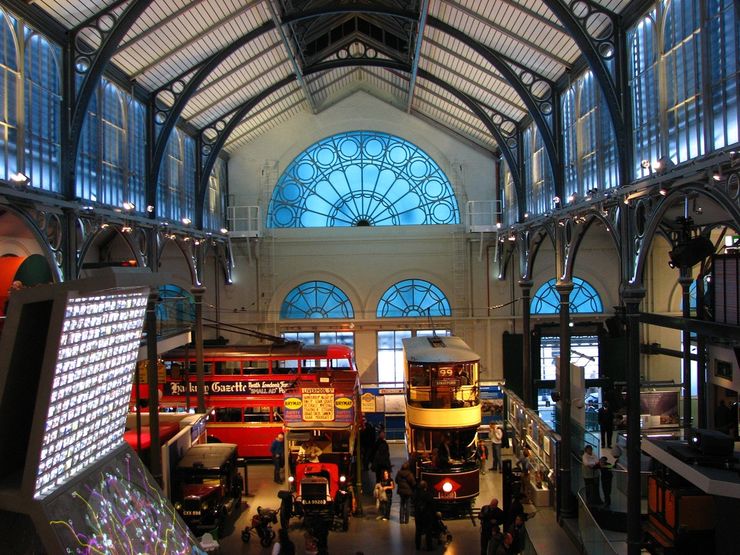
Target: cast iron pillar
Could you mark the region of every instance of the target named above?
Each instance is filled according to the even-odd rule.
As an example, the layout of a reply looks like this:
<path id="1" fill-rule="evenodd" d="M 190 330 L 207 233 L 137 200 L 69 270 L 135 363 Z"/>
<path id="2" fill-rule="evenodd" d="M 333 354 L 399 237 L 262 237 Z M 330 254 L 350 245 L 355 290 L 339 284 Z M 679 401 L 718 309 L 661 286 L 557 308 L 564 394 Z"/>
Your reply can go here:
<path id="1" fill-rule="evenodd" d="M 522 362 L 523 376 L 523 400 L 526 407 L 537 409 L 533 401 L 533 394 L 532 389 L 533 383 L 531 363 L 531 332 L 530 328 L 531 324 L 530 314 L 531 300 L 531 289 L 534 281 L 522 279 L 518 283 L 521 289 L 522 313 L 522 332 L 523 358 Z"/>
<path id="2" fill-rule="evenodd" d="M 205 399 L 204 362 L 203 343 L 203 317 L 202 310 L 203 296 L 205 292 L 205 288 L 199 287 L 195 287 L 190 290 L 194 297 L 195 307 L 195 320 L 194 339 L 196 354 L 196 370 L 197 392 L 197 411 L 202 414 L 206 412 Z"/>
<path id="3" fill-rule="evenodd" d="M 687 431 L 691 428 L 692 418 L 691 395 L 691 385 L 692 381 L 691 366 L 691 334 L 689 330 L 684 327 L 681 332 L 682 336 L 682 373 L 683 389 L 682 393 L 683 397 L 683 428 Z M 678 280 L 682 291 L 682 314 L 683 318 L 691 318 L 690 297 L 690 287 L 693 281 L 691 274 L 691 268 L 687 267 L 681 267 L 681 274 Z"/>
<path id="4" fill-rule="evenodd" d="M 641 551 L 642 536 L 641 523 L 641 471 L 640 400 L 640 337 L 639 306 L 645 294 L 643 289 L 629 289 L 622 292 L 622 296 L 626 307 L 626 312 L 628 336 L 628 355 L 626 372 L 627 390 L 627 519 L 627 531 L 628 555 L 639 555 Z"/>
<path id="5" fill-rule="evenodd" d="M 555 285 L 560 297 L 559 317 L 560 349 L 560 356 L 557 377 L 557 390 L 560 395 L 560 406 L 559 429 L 561 437 L 560 478 L 560 490 L 561 508 L 560 513 L 562 518 L 573 518 L 577 515 L 571 480 L 572 452 L 571 410 L 572 400 L 571 389 L 570 356 L 571 345 L 570 336 L 570 321 L 569 300 L 573 287 L 573 283 L 569 281 L 560 281 Z"/>

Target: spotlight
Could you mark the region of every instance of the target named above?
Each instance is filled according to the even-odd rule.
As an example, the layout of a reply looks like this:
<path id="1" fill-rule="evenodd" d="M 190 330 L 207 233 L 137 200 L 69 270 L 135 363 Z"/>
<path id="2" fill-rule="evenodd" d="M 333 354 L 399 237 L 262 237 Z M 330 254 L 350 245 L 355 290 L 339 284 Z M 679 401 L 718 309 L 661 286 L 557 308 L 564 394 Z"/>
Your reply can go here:
<path id="1" fill-rule="evenodd" d="M 125 202 L 124 202 L 122 206 L 124 210 L 129 211 L 131 211 L 135 209 L 135 205 L 132 203 L 127 201 Z"/>
<path id="2" fill-rule="evenodd" d="M 568 202 L 571 203 L 575 202 L 577 198 L 577 195 L 574 193 L 568 197 Z"/>
<path id="3" fill-rule="evenodd" d="M 502 225 L 501 222 L 497 222 L 496 224 L 496 228 L 499 229 L 501 229 Z M 225 232 L 225 230 L 222 230 L 222 232 Z M 526 218 L 526 215 L 525 216 Z"/>
<path id="4" fill-rule="evenodd" d="M 508 236 L 508 240 L 514 242 L 512 241 L 516 241 L 516 237 L 514 233 L 512 233 Z"/>
<path id="5" fill-rule="evenodd" d="M 149 213 L 153 213 L 154 211 L 154 206 L 152 205 L 147 205 L 146 210 Z"/>
<path id="6" fill-rule="evenodd" d="M 665 186 L 661 186 L 660 190 L 659 191 L 660 195 L 665 196 L 668 194 L 668 190 Z"/>
<path id="7" fill-rule="evenodd" d="M 192 222 L 191 218 L 185 217 L 181 220 L 184 225 L 190 225 Z"/>
<path id="8" fill-rule="evenodd" d="M 561 200 L 559 196 L 554 196 L 556 197 L 553 197 L 552 201 L 554 204 L 558 204 L 562 201 Z"/>
<path id="9" fill-rule="evenodd" d="M 529 218 L 529 213 L 527 212 L 524 213 L 524 217 L 525 219 Z"/>
<path id="10" fill-rule="evenodd" d="M 716 182 L 718 182 L 722 181 L 722 175 L 721 170 L 718 169 L 714 171 L 712 175 L 712 179 Z"/>
<path id="11" fill-rule="evenodd" d="M 229 233 L 228 232 L 228 229 L 224 227 L 220 229 L 220 233 L 225 234 Z"/>
<path id="12" fill-rule="evenodd" d="M 21 172 L 17 172 L 9 177 L 9 179 L 15 186 L 19 188 L 23 188 L 30 185 L 31 181 L 30 177 Z"/>
<path id="13" fill-rule="evenodd" d="M 658 174 L 662 174 L 667 172 L 675 167 L 675 163 L 667 156 L 663 156 L 654 162 L 652 165 L 653 170 Z"/>
<path id="14" fill-rule="evenodd" d="M 651 165 L 650 161 L 646 159 L 643 159 L 640 164 L 643 169 L 649 169 Z"/>

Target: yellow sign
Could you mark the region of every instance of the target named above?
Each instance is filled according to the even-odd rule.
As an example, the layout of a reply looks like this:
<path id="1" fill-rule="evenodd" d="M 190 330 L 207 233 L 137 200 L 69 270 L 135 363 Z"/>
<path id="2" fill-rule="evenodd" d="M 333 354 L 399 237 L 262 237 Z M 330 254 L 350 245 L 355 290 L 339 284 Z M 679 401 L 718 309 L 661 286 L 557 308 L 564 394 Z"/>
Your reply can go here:
<path id="1" fill-rule="evenodd" d="M 136 363 L 139 373 L 139 384 L 148 384 L 148 374 L 149 360 L 143 360 Z M 161 361 L 157 361 L 157 377 L 158 383 L 164 383 L 166 380 L 165 364 Z"/>
<path id="2" fill-rule="evenodd" d="M 354 403 L 352 399 L 347 397 L 338 397 L 335 401 L 335 405 L 337 409 L 347 410 L 352 408 Z"/>
<path id="3" fill-rule="evenodd" d="M 362 394 L 361 399 L 361 407 L 363 413 L 372 412 L 376 412 L 376 408 L 375 397 L 372 393 L 367 392 Z"/>
<path id="4" fill-rule="evenodd" d="M 291 397 L 284 400 L 284 405 L 286 409 L 292 410 L 296 410 L 300 409 L 303 404 L 301 398 Z"/>
<path id="5" fill-rule="evenodd" d="M 334 421 L 335 417 L 334 404 L 334 392 L 333 388 L 307 388 L 302 390 L 303 404 L 303 421 L 322 422 Z"/>

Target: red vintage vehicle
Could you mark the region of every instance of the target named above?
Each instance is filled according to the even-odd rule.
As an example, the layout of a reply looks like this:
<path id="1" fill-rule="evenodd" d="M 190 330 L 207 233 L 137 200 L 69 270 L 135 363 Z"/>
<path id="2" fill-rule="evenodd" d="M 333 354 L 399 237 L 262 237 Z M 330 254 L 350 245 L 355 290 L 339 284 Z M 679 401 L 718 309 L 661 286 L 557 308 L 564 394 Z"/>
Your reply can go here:
<path id="1" fill-rule="evenodd" d="M 320 372 L 316 383 L 300 381 L 285 394 L 284 408 L 287 467 L 289 471 L 290 490 L 278 493 L 281 500 L 280 515 L 281 526 L 286 527 L 291 517 L 296 516 L 306 519 L 306 527 L 330 527 L 337 519 L 345 532 L 349 526 L 349 519 L 355 505 L 353 478 L 360 474 L 356 472 L 359 412 L 359 384 L 356 373 L 345 372 Z"/>

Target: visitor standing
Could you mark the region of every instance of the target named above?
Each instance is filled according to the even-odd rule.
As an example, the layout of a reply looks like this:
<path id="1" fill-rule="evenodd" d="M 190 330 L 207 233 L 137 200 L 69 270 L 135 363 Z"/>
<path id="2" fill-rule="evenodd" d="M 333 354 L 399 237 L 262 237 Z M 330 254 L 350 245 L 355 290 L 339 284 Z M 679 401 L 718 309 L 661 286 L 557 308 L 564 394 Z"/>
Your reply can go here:
<path id="1" fill-rule="evenodd" d="M 380 481 L 378 483 L 384 495 L 380 496 L 379 511 L 378 520 L 389 520 L 394 486 L 394 482 L 388 469 L 384 469 L 382 472 Z"/>
<path id="2" fill-rule="evenodd" d="M 489 470 L 499 470 L 502 466 L 502 459 L 501 459 L 503 435 L 503 430 L 500 424 L 496 423 L 491 425 L 490 432 L 492 447 L 492 465 Z"/>
<path id="3" fill-rule="evenodd" d="M 600 457 L 599 469 L 602 491 L 604 498 L 604 506 L 609 507 L 611 503 L 611 495 L 613 476 L 613 465 L 609 464 L 607 457 Z"/>
<path id="4" fill-rule="evenodd" d="M 601 446 L 604 447 L 611 448 L 614 428 L 614 414 L 607 400 L 602 403 L 602 407 L 598 410 L 598 423 L 600 427 L 601 437 Z"/>
<path id="5" fill-rule="evenodd" d="M 410 508 L 410 500 L 414 492 L 416 485 L 416 480 L 414 474 L 411 470 L 408 462 L 404 462 L 396 475 L 395 480 L 400 500 L 399 518 L 400 524 L 405 524 L 409 522 Z"/>
<path id="6" fill-rule="evenodd" d="M 363 416 L 363 426 L 360 435 L 360 442 L 363 470 L 368 470 L 370 464 L 373 456 L 373 450 L 376 439 L 375 427 Z"/>
<path id="7" fill-rule="evenodd" d="M 373 449 L 373 455 L 372 466 L 376 476 L 376 483 L 380 482 L 384 470 L 391 471 L 391 464 L 389 446 L 385 438 L 385 431 L 381 430 L 379 433 Z"/>
<path id="8" fill-rule="evenodd" d="M 486 467 L 488 456 L 488 449 L 483 439 L 479 439 L 476 450 L 476 458 L 479 463 L 480 471 L 481 475 L 486 475 Z"/>
<path id="9" fill-rule="evenodd" d="M 498 506 L 499 502 L 498 498 L 493 498 L 488 505 L 482 507 L 479 514 L 479 519 L 481 527 L 481 536 L 480 541 L 481 555 L 486 555 L 489 542 L 492 536 L 494 525 L 504 525 L 505 516 L 503 510 Z"/>
<path id="10" fill-rule="evenodd" d="M 423 534 L 426 539 L 426 550 L 432 551 L 432 539 L 431 526 L 434 519 L 435 510 L 433 497 L 429 491 L 427 482 L 423 480 L 419 482 L 413 498 L 415 522 L 415 546 L 417 551 L 421 549 L 421 539 Z"/>
<path id="11" fill-rule="evenodd" d="M 282 484 L 281 471 L 284 465 L 284 435 L 281 431 L 273 441 L 270 448 L 271 455 L 274 467 L 274 482 L 277 483 Z"/>
<path id="12" fill-rule="evenodd" d="M 591 445 L 586 445 L 582 457 L 582 471 L 586 492 L 587 502 L 591 505 L 596 505 L 601 504 L 600 496 L 598 490 L 598 469 L 599 459 L 593 453 L 593 449 Z"/>

